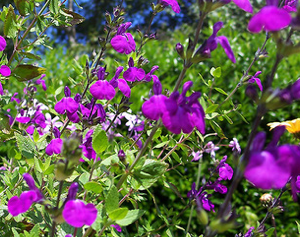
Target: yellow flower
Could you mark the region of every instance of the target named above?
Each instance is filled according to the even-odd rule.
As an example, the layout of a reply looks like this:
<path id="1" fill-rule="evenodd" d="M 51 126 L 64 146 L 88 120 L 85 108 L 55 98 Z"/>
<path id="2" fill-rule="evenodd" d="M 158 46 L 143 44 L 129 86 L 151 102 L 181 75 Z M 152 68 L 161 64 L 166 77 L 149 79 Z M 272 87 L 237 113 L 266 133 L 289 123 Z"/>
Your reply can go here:
<path id="1" fill-rule="evenodd" d="M 266 125 L 270 126 L 270 130 L 274 129 L 276 127 L 281 126 L 285 126 L 286 130 L 290 133 L 294 135 L 296 138 L 300 138 L 300 118 L 295 119 L 290 121 L 281 122 L 277 122 L 269 123 Z"/>

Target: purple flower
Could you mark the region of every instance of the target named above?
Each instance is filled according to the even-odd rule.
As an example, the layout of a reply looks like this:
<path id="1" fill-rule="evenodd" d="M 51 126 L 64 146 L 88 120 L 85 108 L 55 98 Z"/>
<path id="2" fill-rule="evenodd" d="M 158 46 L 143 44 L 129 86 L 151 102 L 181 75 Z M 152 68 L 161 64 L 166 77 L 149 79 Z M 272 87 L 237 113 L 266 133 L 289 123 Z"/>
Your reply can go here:
<path id="1" fill-rule="evenodd" d="M 0 68 L 0 74 L 5 77 L 7 77 L 11 75 L 11 71 L 9 67 L 5 65 L 2 65 Z"/>
<path id="2" fill-rule="evenodd" d="M 265 6 L 256 14 L 251 18 L 248 24 L 248 30 L 252 32 L 253 33 L 258 33 L 262 30 L 269 31 L 278 31 L 286 27 L 291 23 L 292 19 L 291 15 L 285 10 L 283 9 L 278 8 L 275 6 Z"/>
<path id="3" fill-rule="evenodd" d="M 55 126 L 53 129 L 53 134 L 54 132 L 55 139 L 52 139 L 46 148 L 46 150 L 45 151 L 48 156 L 50 156 L 54 154 L 60 154 L 62 150 L 63 141 L 60 137 L 60 132 Z"/>
<path id="4" fill-rule="evenodd" d="M 219 150 L 219 147 L 215 146 L 213 142 L 211 141 L 209 141 L 205 146 L 204 152 L 209 153 L 210 153 L 211 158 L 213 158 L 214 160 L 216 153 L 215 155 L 215 151 Z"/>
<path id="5" fill-rule="evenodd" d="M 298 1 L 294 0 L 285 0 L 285 6 L 284 4 L 283 9 L 287 11 L 288 12 L 297 12 L 297 5 Z"/>
<path id="6" fill-rule="evenodd" d="M 0 51 L 3 51 L 6 47 L 7 44 L 5 39 L 1 36 L 0 37 Z"/>
<path id="7" fill-rule="evenodd" d="M 40 191 L 36 186 L 34 180 L 30 174 L 26 173 L 24 174 L 23 175 L 24 179 L 29 187 L 30 191 L 26 191 L 21 194 L 20 197 L 16 196 L 13 196 L 8 202 L 8 210 L 11 215 L 16 216 L 29 210 L 29 209 L 34 202 L 39 202 L 44 199 L 43 195 Z"/>
<path id="8" fill-rule="evenodd" d="M 197 161 L 201 158 L 203 157 L 203 152 L 201 151 L 194 152 L 194 150 L 191 154 L 193 157 L 194 158 L 190 161 Z"/>
<path id="9" fill-rule="evenodd" d="M 252 236 L 252 232 L 255 228 L 254 227 L 250 227 L 246 234 L 245 233 L 244 237 L 251 237 Z"/>
<path id="10" fill-rule="evenodd" d="M 132 35 L 129 33 L 125 33 L 126 30 L 130 27 L 131 23 L 130 22 L 126 22 L 128 23 L 121 24 L 117 32 L 117 35 L 112 38 L 111 40 L 111 44 L 114 49 L 118 52 L 124 54 L 129 54 L 136 49 L 136 45 Z"/>
<path id="11" fill-rule="evenodd" d="M 263 90 L 263 85 L 262 87 L 261 80 L 258 78 L 257 77 L 260 73 L 261 75 L 261 71 L 257 71 L 259 72 L 256 72 L 254 76 L 253 76 L 247 81 L 250 83 L 256 83 L 261 91 Z"/>
<path id="12" fill-rule="evenodd" d="M 172 10 L 176 13 L 180 13 L 180 7 L 177 1 L 175 0 L 161 0 L 162 5 L 166 6 L 164 7 L 171 6 Z"/>
<path id="13" fill-rule="evenodd" d="M 8 202 L 8 211 L 12 216 L 16 216 L 27 211 L 28 211 L 31 206 L 37 199 L 37 195 L 35 191 L 25 191 L 19 196 L 21 197 L 15 196 L 13 196 Z"/>
<path id="14" fill-rule="evenodd" d="M 202 95 L 198 92 L 194 92 L 190 97 L 186 97 L 186 93 L 189 88 L 193 85 L 192 81 L 186 82 L 183 86 L 183 90 L 181 96 L 178 91 L 171 94 L 170 98 L 160 94 L 162 90 L 161 84 L 158 79 L 154 81 L 153 89 L 154 95 L 147 101 L 143 104 L 142 109 L 143 112 L 146 117 L 152 120 L 157 120 L 161 118 L 164 125 L 168 130 L 176 134 L 180 134 L 182 130 L 184 134 L 185 133 L 189 133 L 196 127 L 200 132 L 204 134 L 205 132 L 204 110 L 198 101 L 198 98 Z"/>
<path id="15" fill-rule="evenodd" d="M 92 146 L 92 138 L 93 130 L 91 129 L 86 135 L 84 139 L 84 140 L 83 144 L 78 147 L 82 148 L 82 154 L 87 158 L 90 160 L 92 159 L 96 159 L 97 155 L 95 151 Z M 84 162 L 84 159 L 81 158 L 80 161 L 83 162 Z M 100 160 L 99 156 L 98 159 L 99 160 Z"/>
<path id="16" fill-rule="evenodd" d="M 231 179 L 233 175 L 233 169 L 226 163 L 224 162 L 227 160 L 227 156 L 224 156 L 217 168 L 217 170 L 219 173 L 220 179 L 223 180 L 231 180 Z"/>
<path id="17" fill-rule="evenodd" d="M 233 1 L 238 7 L 247 12 L 252 13 L 253 13 L 253 9 L 251 4 L 249 0 L 233 0 Z"/>
<path id="18" fill-rule="evenodd" d="M 130 57 L 128 64 L 129 64 L 129 68 L 123 73 L 123 76 L 125 80 L 133 82 L 135 81 L 139 81 L 143 80 L 145 76 L 145 72 L 142 68 L 138 68 L 134 67 L 134 62 L 132 57 Z"/>
<path id="19" fill-rule="evenodd" d="M 54 108 L 57 113 L 62 114 L 67 113 L 67 115 L 71 115 L 78 111 L 78 104 L 74 99 L 69 96 L 71 96 L 71 92 L 69 88 L 66 86 L 64 90 L 65 93 L 65 97 L 60 100 L 61 101 L 57 102 Z"/>
<path id="20" fill-rule="evenodd" d="M 42 84 L 42 87 L 45 92 L 47 89 L 45 82 L 46 81 L 42 79 L 47 75 L 43 74 L 42 74 L 40 78 L 36 81 L 36 85 L 37 84 L 39 85 Z"/>
<path id="21" fill-rule="evenodd" d="M 235 138 L 234 137 L 232 141 L 230 141 L 229 146 L 230 147 L 232 148 L 232 151 L 235 151 L 239 154 L 241 154 L 241 149 L 237 139 Z"/>
<path id="22" fill-rule="evenodd" d="M 62 213 L 63 217 L 68 224 L 72 226 L 77 228 L 81 228 L 84 225 L 89 225 L 89 226 L 93 224 L 97 217 L 97 210 L 94 205 L 90 203 L 86 204 L 82 201 L 77 199 L 75 200 L 70 200 L 66 202 L 64 209 Z"/>
<path id="23" fill-rule="evenodd" d="M 246 179 L 253 183 L 257 187 L 263 189 L 270 189 L 274 188 L 279 189 L 283 187 L 287 183 L 288 179 L 292 176 L 291 184 L 294 200 L 296 197 L 296 185 L 295 187 L 296 178 L 300 173 L 300 148 L 295 145 L 284 144 L 286 145 L 277 146 L 277 143 L 280 137 L 285 131 L 285 126 L 279 126 L 274 129 L 273 138 L 267 147 L 263 150 L 264 145 L 266 136 L 265 133 L 261 132 L 257 134 L 252 144 L 249 162 L 246 167 L 244 175 Z"/>
<path id="24" fill-rule="evenodd" d="M 230 46 L 228 39 L 224 36 L 217 36 L 218 31 L 223 27 L 223 22 L 218 22 L 214 24 L 213 29 L 213 33 L 197 51 L 196 54 L 199 53 L 204 57 L 210 58 L 211 56 L 211 52 L 215 50 L 217 47 L 218 43 L 221 45 L 229 59 L 234 63 L 236 62 L 236 60 L 233 52 Z"/>
<path id="25" fill-rule="evenodd" d="M 113 223 L 112 225 L 109 225 L 114 228 L 119 232 L 123 232 L 122 231 L 121 227 L 117 224 L 114 225 Z"/>

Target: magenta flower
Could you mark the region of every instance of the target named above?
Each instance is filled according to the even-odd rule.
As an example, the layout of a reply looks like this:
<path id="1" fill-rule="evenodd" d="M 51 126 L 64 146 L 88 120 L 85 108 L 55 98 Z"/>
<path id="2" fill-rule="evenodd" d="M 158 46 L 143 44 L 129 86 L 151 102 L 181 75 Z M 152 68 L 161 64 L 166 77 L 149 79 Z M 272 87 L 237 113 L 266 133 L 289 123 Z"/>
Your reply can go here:
<path id="1" fill-rule="evenodd" d="M 54 154 L 60 154 L 62 150 L 63 141 L 60 137 L 60 132 L 55 126 L 53 129 L 53 133 L 55 137 L 55 139 L 52 139 L 46 148 L 46 150 L 45 151 L 48 156 L 50 156 Z"/>
<path id="2" fill-rule="evenodd" d="M 6 47 L 7 44 L 5 39 L 0 35 L 0 51 L 3 51 Z"/>
<path id="3" fill-rule="evenodd" d="M 43 74 L 42 74 L 40 78 L 36 81 L 36 85 L 37 84 L 39 85 L 42 84 L 42 87 L 45 92 L 47 89 L 47 87 L 45 83 L 45 80 L 42 79 L 47 75 Z"/>
<path id="4" fill-rule="evenodd" d="M 144 79 L 145 75 L 145 71 L 141 68 L 138 68 L 134 67 L 134 62 L 132 57 L 131 56 L 128 62 L 129 67 L 123 74 L 124 79 L 127 81 L 131 81 L 132 82 L 136 81 L 140 81 Z"/>
<path id="5" fill-rule="evenodd" d="M 249 0 L 232 0 L 238 7 L 247 12 L 252 13 L 253 13 L 253 9 L 251 4 Z"/>
<path id="6" fill-rule="evenodd" d="M 223 27 L 223 22 L 218 22 L 214 24 L 213 29 L 213 33 L 197 51 L 196 54 L 198 54 L 198 53 L 204 57 L 210 58 L 211 56 L 211 52 L 215 50 L 219 44 L 221 45 L 229 59 L 234 63 L 236 62 L 236 61 L 235 57 L 228 40 L 225 36 L 217 36 L 218 31 Z"/>
<path id="7" fill-rule="evenodd" d="M 114 225 L 113 223 L 112 225 L 109 225 L 114 228 L 119 232 L 123 232 L 122 231 L 121 227 L 117 224 Z"/>
<path id="8" fill-rule="evenodd" d="M 112 38 L 111 40 L 111 44 L 114 49 L 118 52 L 124 54 L 129 54 L 134 51 L 135 51 L 136 47 L 136 45 L 132 35 L 129 33 L 125 33 L 127 29 L 131 26 L 131 22 L 126 22 L 128 23 L 121 24 L 117 32 L 117 35 Z"/>
<path id="9" fill-rule="evenodd" d="M 258 33 L 262 30 L 269 31 L 278 31 L 286 27 L 291 23 L 292 19 L 291 15 L 285 10 L 279 8 L 275 6 L 265 6 L 256 14 L 251 18 L 248 24 L 248 30 L 252 32 L 253 33 Z"/>
<path id="10" fill-rule="evenodd" d="M 297 2 L 299 1 L 293 0 L 285 0 L 285 6 L 284 4 L 283 9 L 287 11 L 288 12 L 297 12 Z"/>
<path id="11" fill-rule="evenodd" d="M 22 213 L 24 213 L 28 211 L 31 206 L 37 199 L 37 197 L 36 192 L 32 191 L 25 191 L 19 196 L 21 197 L 15 196 L 13 196 L 8 202 L 8 211 L 12 216 L 16 216 Z"/>
<path id="12" fill-rule="evenodd" d="M 67 115 L 71 115 L 78 111 L 78 102 L 76 102 L 73 98 L 69 97 L 71 96 L 71 92 L 69 88 L 66 86 L 64 90 L 65 94 L 65 97 L 63 98 L 58 102 L 56 104 L 54 108 L 57 113 L 62 114 L 67 113 Z"/>
<path id="13" fill-rule="evenodd" d="M 160 81 L 157 79 L 154 80 L 153 89 L 154 95 L 147 101 L 143 104 L 142 109 L 143 114 L 148 118 L 152 120 L 157 120 L 161 118 L 164 125 L 168 130 L 176 134 L 185 133 L 189 133 L 196 127 L 200 132 L 204 134 L 205 130 L 204 111 L 198 100 L 198 98 L 202 95 L 198 92 L 194 92 L 191 96 L 187 97 L 185 96 L 187 91 L 193 84 L 192 80 L 187 82 L 183 85 L 183 90 L 181 96 L 178 91 L 171 94 L 170 99 L 161 94 L 162 89 Z"/>
<path id="14" fill-rule="evenodd" d="M 34 202 L 39 202 L 43 200 L 44 198 L 42 194 L 38 188 L 36 186 L 34 180 L 30 174 L 26 173 L 24 174 L 23 175 L 24 179 L 29 187 L 30 191 L 26 191 L 21 194 L 20 197 L 16 196 L 13 196 L 8 202 L 8 209 L 9 213 L 13 216 L 16 216 L 29 210 L 29 209 Z"/>
<path id="15" fill-rule="evenodd" d="M 261 74 L 261 71 L 257 71 L 259 72 L 256 72 L 254 76 L 253 76 L 247 81 L 250 83 L 256 83 L 261 91 L 263 90 L 263 87 L 260 79 L 256 77 L 260 74 Z"/>
<path id="16" fill-rule="evenodd" d="M 11 75 L 11 71 L 9 67 L 5 65 L 2 65 L 0 68 L 0 74 L 5 77 L 7 77 Z"/>
<path id="17" fill-rule="evenodd" d="M 220 179 L 223 180 L 231 180 L 231 179 L 233 175 L 233 169 L 226 163 L 224 162 L 227 160 L 227 156 L 224 156 L 217 168 L 217 170 L 219 173 Z"/>
<path id="18" fill-rule="evenodd" d="M 180 7 L 177 1 L 175 0 L 161 0 L 161 4 L 165 6 L 165 7 L 170 6 L 171 6 L 172 10 L 176 13 L 180 13 Z"/>
<path id="19" fill-rule="evenodd" d="M 97 210 L 93 204 L 89 203 L 90 204 L 86 204 L 82 201 L 77 199 L 75 200 L 70 200 L 66 202 L 64 209 L 62 213 L 63 217 L 68 224 L 74 227 L 79 228 L 83 226 L 84 225 L 89 225 L 89 226 L 93 224 L 97 217 Z"/>
<path id="20" fill-rule="evenodd" d="M 115 94 L 116 94 L 115 89 L 109 82 L 105 80 L 105 68 L 101 67 L 98 71 L 97 73 L 98 79 L 99 80 L 90 87 L 90 91 L 94 98 L 101 100 L 106 99 L 106 100 L 110 100 L 114 98 Z"/>
<path id="21" fill-rule="evenodd" d="M 274 129 L 273 138 L 267 147 L 263 150 L 264 142 L 265 144 L 266 135 L 262 132 L 258 133 L 253 142 L 251 150 L 249 162 L 246 167 L 244 175 L 246 179 L 253 183 L 257 187 L 263 189 L 273 189 L 271 188 L 279 189 L 285 186 L 285 185 L 291 176 L 291 182 L 292 192 L 294 200 L 298 199 L 297 198 L 297 188 L 296 184 L 297 180 L 297 177 L 300 173 L 300 150 L 299 146 L 286 144 L 285 145 L 277 146 L 280 136 L 285 132 L 285 126 L 280 126 Z"/>

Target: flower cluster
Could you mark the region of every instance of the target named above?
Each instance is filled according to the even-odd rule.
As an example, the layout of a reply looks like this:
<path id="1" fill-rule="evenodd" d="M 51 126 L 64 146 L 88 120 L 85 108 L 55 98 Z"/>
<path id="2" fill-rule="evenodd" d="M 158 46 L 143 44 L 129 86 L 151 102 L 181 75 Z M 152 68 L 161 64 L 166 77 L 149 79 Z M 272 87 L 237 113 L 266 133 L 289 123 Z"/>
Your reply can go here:
<path id="1" fill-rule="evenodd" d="M 202 94 L 199 92 L 195 92 L 187 98 L 186 95 L 187 91 L 192 87 L 193 83 L 192 81 L 188 81 L 183 85 L 183 89 L 181 94 L 177 91 L 172 93 L 169 98 L 161 94 L 162 90 L 161 84 L 158 78 L 154 78 L 153 89 L 154 94 L 148 101 L 144 102 L 142 107 L 142 111 L 146 117 L 152 120 L 158 120 L 161 118 L 164 125 L 168 130 L 176 134 L 185 133 L 191 133 L 195 126 L 203 135 L 205 131 L 204 111 L 198 100 Z"/>

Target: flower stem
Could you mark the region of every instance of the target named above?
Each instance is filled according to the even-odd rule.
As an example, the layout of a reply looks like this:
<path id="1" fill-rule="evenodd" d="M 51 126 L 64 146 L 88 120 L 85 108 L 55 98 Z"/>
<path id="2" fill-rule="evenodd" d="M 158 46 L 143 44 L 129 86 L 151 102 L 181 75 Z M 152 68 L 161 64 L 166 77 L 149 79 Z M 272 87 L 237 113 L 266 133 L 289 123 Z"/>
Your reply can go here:
<path id="1" fill-rule="evenodd" d="M 154 135 L 157 130 L 161 125 L 161 123 L 162 122 L 158 121 L 155 127 L 154 126 L 149 136 L 145 142 L 142 148 L 129 168 L 126 173 L 123 174 L 120 179 L 116 187 L 118 188 L 116 189 L 120 189 L 120 188 L 124 182 L 135 166 L 140 159 L 142 157 L 146 150 L 150 142 L 151 142 Z"/>

